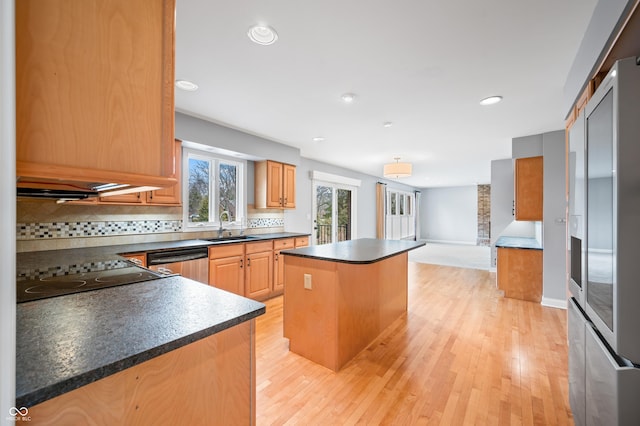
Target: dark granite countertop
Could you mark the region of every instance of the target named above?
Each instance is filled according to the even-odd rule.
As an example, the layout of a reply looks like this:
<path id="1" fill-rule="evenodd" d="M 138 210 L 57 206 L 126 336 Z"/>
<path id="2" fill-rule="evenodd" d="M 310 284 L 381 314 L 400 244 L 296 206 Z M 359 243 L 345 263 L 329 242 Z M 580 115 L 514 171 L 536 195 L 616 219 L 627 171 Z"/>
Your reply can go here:
<path id="1" fill-rule="evenodd" d="M 246 239 L 224 240 L 214 241 L 199 239 L 117 245 L 71 249 L 25 252 L 17 254 L 17 280 L 67 275 L 111 269 L 130 267 L 131 263 L 124 259 L 120 254 L 147 252 L 153 252 L 198 247 L 206 247 L 211 245 L 240 243 L 273 239 L 279 239 L 306 236 L 311 234 L 303 233 L 282 232 L 278 233 L 248 235 Z"/>
<path id="2" fill-rule="evenodd" d="M 359 264 L 364 264 L 373 263 L 404 252 L 426 245 L 425 242 L 416 241 L 394 240 L 364 239 L 355 239 L 357 240 L 344 241 L 336 243 L 312 246 L 295 249 L 284 250 L 280 253 L 287 255 L 311 258 L 336 262 Z"/>
<path id="3" fill-rule="evenodd" d="M 535 238 L 529 237 L 520 237 L 502 236 L 498 238 L 495 244 L 496 247 L 508 248 L 529 249 L 542 250 L 543 248 L 539 242 Z"/>
<path id="4" fill-rule="evenodd" d="M 264 304 L 242 297 L 178 276 L 24 303 L 17 304 L 16 377 L 16 405 L 29 407 L 213 334 L 261 315 L 265 312 Z"/>

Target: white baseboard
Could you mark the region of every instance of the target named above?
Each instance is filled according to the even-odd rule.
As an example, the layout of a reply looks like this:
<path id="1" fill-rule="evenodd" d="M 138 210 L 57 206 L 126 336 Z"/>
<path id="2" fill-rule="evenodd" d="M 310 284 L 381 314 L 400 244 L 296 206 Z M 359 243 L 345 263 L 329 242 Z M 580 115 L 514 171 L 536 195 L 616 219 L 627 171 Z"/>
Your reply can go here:
<path id="1" fill-rule="evenodd" d="M 542 297 L 541 304 L 543 306 L 561 309 L 567 309 L 567 300 L 565 299 L 557 299 Z"/>
<path id="2" fill-rule="evenodd" d="M 439 240 L 427 239 L 423 241 L 425 241 L 428 243 L 450 244 L 461 245 L 470 245 L 475 246 L 477 242 L 461 241 L 443 240 Z"/>

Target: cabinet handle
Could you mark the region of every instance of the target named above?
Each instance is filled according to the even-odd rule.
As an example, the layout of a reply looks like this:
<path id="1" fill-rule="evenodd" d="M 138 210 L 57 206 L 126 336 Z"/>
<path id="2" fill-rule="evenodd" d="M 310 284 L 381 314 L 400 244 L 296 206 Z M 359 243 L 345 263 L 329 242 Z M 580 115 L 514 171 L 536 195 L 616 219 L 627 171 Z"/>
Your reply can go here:
<path id="1" fill-rule="evenodd" d="M 250 267 L 250 258 L 247 258 L 247 265 L 245 266 Z"/>
<path id="2" fill-rule="evenodd" d="M 277 252 L 275 256 L 275 260 L 277 263 L 278 259 L 279 254 Z"/>
<path id="3" fill-rule="evenodd" d="M 240 262 L 240 267 L 242 270 L 243 266 L 243 259 L 241 259 Z"/>

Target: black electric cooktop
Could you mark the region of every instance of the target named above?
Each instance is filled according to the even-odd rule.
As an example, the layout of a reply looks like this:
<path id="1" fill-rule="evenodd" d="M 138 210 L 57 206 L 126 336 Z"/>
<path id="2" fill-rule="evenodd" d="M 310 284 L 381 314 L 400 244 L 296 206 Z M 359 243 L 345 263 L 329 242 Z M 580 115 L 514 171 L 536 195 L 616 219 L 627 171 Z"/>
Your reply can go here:
<path id="1" fill-rule="evenodd" d="M 17 282 L 17 302 L 19 303 L 76 293 L 121 285 L 136 283 L 160 278 L 163 276 L 143 268 L 131 266 L 127 267 L 67 275 L 47 277 L 36 279 L 21 280 Z"/>

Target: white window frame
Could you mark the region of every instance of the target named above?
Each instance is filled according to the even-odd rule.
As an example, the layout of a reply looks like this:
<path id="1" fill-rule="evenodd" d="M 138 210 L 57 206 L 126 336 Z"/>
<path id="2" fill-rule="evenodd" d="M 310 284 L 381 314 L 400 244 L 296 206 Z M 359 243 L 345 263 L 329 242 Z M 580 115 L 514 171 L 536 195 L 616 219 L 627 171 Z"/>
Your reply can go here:
<path id="1" fill-rule="evenodd" d="M 335 190 L 339 189 L 350 190 L 352 198 L 351 201 L 351 216 L 352 220 L 351 227 L 351 240 L 357 239 L 357 197 L 358 189 L 361 185 L 361 180 L 346 177 L 318 171 L 311 171 L 310 176 L 312 180 L 312 218 L 314 219 L 317 212 L 316 186 L 325 186 L 334 188 L 334 202 L 336 197 Z M 337 225 L 337 210 L 334 208 L 332 212 L 333 219 L 332 220 L 333 225 L 332 234 L 333 234 Z M 312 238 L 314 245 L 316 236 L 314 228 L 315 225 L 312 220 L 311 229 Z"/>
<path id="2" fill-rule="evenodd" d="M 236 216 L 233 221 L 223 221 L 224 230 L 239 229 L 245 227 L 246 207 L 246 178 L 247 168 L 246 161 L 236 158 L 225 156 L 218 153 L 214 153 L 207 150 L 188 147 L 183 147 L 182 158 L 183 171 L 182 182 L 183 220 L 183 232 L 214 231 L 220 230 L 220 217 L 211 217 L 211 212 L 218 212 L 219 198 L 217 181 L 220 163 L 235 165 L 237 168 L 236 195 Z M 190 222 L 188 217 L 189 213 L 188 204 L 189 193 L 188 189 L 189 183 L 189 158 L 195 158 L 210 161 L 213 167 L 209 174 L 210 178 L 209 185 L 209 194 L 214 201 L 210 206 L 210 222 Z"/>

